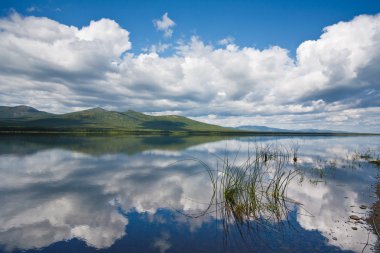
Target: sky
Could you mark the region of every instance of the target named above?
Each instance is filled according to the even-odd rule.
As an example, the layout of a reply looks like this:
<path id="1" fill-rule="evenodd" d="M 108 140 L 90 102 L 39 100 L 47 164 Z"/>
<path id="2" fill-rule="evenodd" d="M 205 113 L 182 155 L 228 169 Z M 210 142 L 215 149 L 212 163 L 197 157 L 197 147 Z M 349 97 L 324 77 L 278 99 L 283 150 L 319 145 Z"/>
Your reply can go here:
<path id="1" fill-rule="evenodd" d="M 155 115 L 177 114 L 205 122 L 226 126 L 255 125 L 292 129 L 304 129 L 311 128 L 380 133 L 380 0 L 350 0 L 256 1 L 208 0 L 176 1 L 172 0 L 110 1 L 1 0 L 0 5 L 0 104 L 8 106 L 27 105 L 49 112 L 65 113 L 99 106 L 108 110 L 123 111 L 130 109 Z"/>

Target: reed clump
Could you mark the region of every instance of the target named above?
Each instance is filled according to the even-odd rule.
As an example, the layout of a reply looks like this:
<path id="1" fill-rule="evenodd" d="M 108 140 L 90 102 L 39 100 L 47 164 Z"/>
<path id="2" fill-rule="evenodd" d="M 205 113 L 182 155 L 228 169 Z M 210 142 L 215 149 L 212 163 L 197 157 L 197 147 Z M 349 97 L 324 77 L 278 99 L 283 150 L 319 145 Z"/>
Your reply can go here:
<path id="1" fill-rule="evenodd" d="M 293 154 L 288 151 L 289 149 L 283 146 L 275 145 L 268 145 L 263 147 L 256 146 L 253 153 L 248 152 L 248 159 L 238 166 L 226 156 L 223 158 L 222 163 L 217 169 L 219 175 L 214 183 L 216 192 L 216 204 L 223 219 L 227 222 L 234 221 L 241 224 L 248 223 L 253 220 L 279 220 L 285 218 L 288 211 L 286 203 L 294 202 L 287 198 L 286 193 L 287 187 L 293 178 L 298 174 L 298 170 L 291 164 L 294 158 Z"/>
<path id="2" fill-rule="evenodd" d="M 367 148 L 365 151 L 358 152 L 357 150 L 353 156 L 353 160 L 356 161 L 360 159 L 364 160 L 379 167 L 380 167 L 380 148 L 376 149 Z"/>
<path id="3" fill-rule="evenodd" d="M 255 145 L 253 151 L 249 148 L 246 158 L 240 159 L 243 161 L 237 163 L 239 152 L 231 159 L 229 155 L 225 153 L 224 157 L 217 156 L 216 168 L 209 165 L 203 161 L 195 158 L 185 159 L 195 161 L 201 164 L 208 174 L 212 188 L 212 193 L 210 199 L 207 203 L 198 203 L 208 205 L 199 212 L 191 214 L 176 210 L 187 217 L 196 218 L 207 215 L 214 215 L 214 217 L 222 222 L 224 230 L 227 236 L 230 227 L 236 225 L 242 236 L 243 234 L 240 230 L 244 228 L 250 231 L 258 225 L 271 224 L 287 221 L 289 210 L 290 212 L 289 204 L 296 205 L 301 204 L 287 197 L 287 190 L 290 183 L 297 175 L 302 175 L 297 168 L 297 164 L 293 157 L 298 157 L 298 147 L 295 151 L 292 147 L 275 144 L 270 144 L 263 146 Z"/>

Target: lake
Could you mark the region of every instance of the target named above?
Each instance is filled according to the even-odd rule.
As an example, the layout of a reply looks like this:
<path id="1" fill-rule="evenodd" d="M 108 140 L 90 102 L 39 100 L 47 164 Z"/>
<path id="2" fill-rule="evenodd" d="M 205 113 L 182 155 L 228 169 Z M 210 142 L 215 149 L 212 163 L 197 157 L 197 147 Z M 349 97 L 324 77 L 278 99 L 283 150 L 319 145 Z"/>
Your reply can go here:
<path id="1" fill-rule="evenodd" d="M 370 207 L 378 200 L 375 190 L 378 181 L 379 169 L 364 159 L 366 154 L 378 155 L 380 148 L 380 136 L 334 137 L 271 136 L 237 137 L 200 136 L 188 137 L 160 136 L 84 136 L 38 135 L 0 136 L 0 252 L 275 252 L 363 252 L 376 251 L 377 236 L 365 219 L 369 217 Z M 257 175 L 254 182 L 257 192 L 243 192 L 227 186 L 242 175 L 247 176 L 247 164 L 257 167 L 248 176 Z M 360 220 L 351 219 L 350 215 L 357 215 Z"/>

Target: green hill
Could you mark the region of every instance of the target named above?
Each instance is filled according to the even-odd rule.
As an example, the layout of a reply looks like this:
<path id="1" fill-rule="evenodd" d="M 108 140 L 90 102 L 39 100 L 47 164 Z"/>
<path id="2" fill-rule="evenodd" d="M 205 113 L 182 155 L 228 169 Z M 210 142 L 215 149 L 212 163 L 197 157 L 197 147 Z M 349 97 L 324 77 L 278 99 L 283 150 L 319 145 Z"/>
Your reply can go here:
<path id="1" fill-rule="evenodd" d="M 123 112 L 108 111 L 101 108 L 95 108 L 87 110 L 64 114 L 55 114 L 39 111 L 31 107 L 24 106 L 10 107 L 1 106 L 0 109 L 0 131 L 32 131 L 85 132 L 108 131 L 119 131 L 158 132 L 234 132 L 234 130 L 204 123 L 189 119 L 185 117 L 173 115 L 163 116 L 152 116 L 130 110 Z"/>
<path id="2" fill-rule="evenodd" d="M 14 107 L 0 106 L 0 120 L 3 119 L 14 119 L 16 118 L 20 120 L 24 119 L 26 120 L 37 117 L 44 116 L 48 116 L 52 114 L 40 111 L 32 107 L 26 106 L 16 106 Z"/>

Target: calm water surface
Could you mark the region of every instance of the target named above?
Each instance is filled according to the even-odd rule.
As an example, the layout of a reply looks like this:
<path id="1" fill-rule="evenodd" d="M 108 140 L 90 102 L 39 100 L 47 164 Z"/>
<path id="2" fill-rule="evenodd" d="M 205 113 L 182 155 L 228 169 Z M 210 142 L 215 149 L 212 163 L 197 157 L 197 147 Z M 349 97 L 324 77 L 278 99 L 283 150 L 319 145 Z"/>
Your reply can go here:
<path id="1" fill-rule="evenodd" d="M 372 152 L 379 152 L 380 137 L 262 137 L 237 138 L 209 137 L 147 137 L 137 136 L 115 137 L 25 136 L 1 136 L 0 144 L 0 252 L 306 252 L 362 252 L 373 252 L 377 238 L 364 220 L 356 224 L 348 217 L 353 214 L 367 218 L 369 209 L 361 209 L 360 205 L 371 206 L 377 199 L 374 189 L 379 171 L 376 167 L 361 160 L 353 160 L 356 151 L 363 152 L 370 148 Z M 247 159 L 248 151 L 269 145 L 287 147 L 299 145 L 297 165 L 289 164 L 288 169 L 297 169 L 300 173 L 288 184 L 286 212 L 274 219 L 268 219 L 268 210 L 262 212 L 263 216 L 240 223 L 232 218 L 227 220 L 218 209 L 212 206 L 207 212 L 203 213 L 212 199 L 214 189 L 206 169 L 197 159 L 207 163 L 214 179 L 222 175 L 214 169 L 222 165 L 220 158 L 227 157 L 236 165 L 243 164 Z"/>

